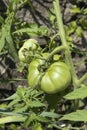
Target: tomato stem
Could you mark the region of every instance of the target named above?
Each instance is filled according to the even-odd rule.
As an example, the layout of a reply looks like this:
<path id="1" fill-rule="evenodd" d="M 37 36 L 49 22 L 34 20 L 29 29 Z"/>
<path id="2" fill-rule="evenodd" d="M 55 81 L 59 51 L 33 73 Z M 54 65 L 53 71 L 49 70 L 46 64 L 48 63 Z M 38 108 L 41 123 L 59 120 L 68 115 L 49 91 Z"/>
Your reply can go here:
<path id="1" fill-rule="evenodd" d="M 50 54 L 46 60 L 48 60 L 55 54 L 61 51 L 65 51 L 66 49 L 66 47 L 62 45 L 57 47 L 50 53 Z"/>
<path id="2" fill-rule="evenodd" d="M 86 79 L 87 81 L 87 73 L 85 74 L 78 80 L 78 84 L 81 85 Z"/>
<path id="3" fill-rule="evenodd" d="M 78 85 L 77 84 L 78 76 L 77 78 L 76 72 L 74 68 L 71 56 L 71 53 L 68 45 L 66 40 L 64 26 L 63 28 L 63 23 L 61 14 L 59 0 L 53 0 L 54 9 L 57 20 L 58 27 L 59 29 L 59 33 L 62 44 L 66 49 L 65 51 L 65 55 L 66 63 L 67 63 L 69 67 L 71 72 L 72 80 L 74 88 L 74 89 L 77 88 Z"/>

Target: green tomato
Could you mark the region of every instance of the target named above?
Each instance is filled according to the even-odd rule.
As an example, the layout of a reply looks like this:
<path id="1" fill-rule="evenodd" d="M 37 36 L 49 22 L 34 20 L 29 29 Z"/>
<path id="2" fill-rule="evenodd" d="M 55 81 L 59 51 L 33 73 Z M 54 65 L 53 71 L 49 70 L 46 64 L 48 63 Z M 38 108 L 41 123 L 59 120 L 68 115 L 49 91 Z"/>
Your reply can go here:
<path id="1" fill-rule="evenodd" d="M 36 59 L 34 60 L 29 64 L 28 69 L 28 75 L 27 79 L 28 77 L 28 82 L 29 86 L 33 88 L 37 86 L 39 82 L 39 80 L 42 74 L 39 69 L 40 68 L 38 68 L 40 64 L 41 66 L 44 62 L 45 61 L 40 59 Z M 42 53 L 42 58 L 44 58 L 44 59 L 48 57 L 49 53 Z"/>
<path id="2" fill-rule="evenodd" d="M 49 94 L 54 94 L 64 90 L 65 89 L 70 85 L 71 81 L 71 76 L 68 66 L 63 62 L 56 62 L 54 63 L 48 68 L 44 74 L 44 75 L 41 80 L 40 82 L 41 88 L 43 91 Z"/>
<path id="3" fill-rule="evenodd" d="M 28 71 L 28 82 L 29 86 L 33 88 L 37 86 L 38 85 L 41 74 L 39 70 L 38 71 L 38 67 L 42 62 L 42 61 L 38 59 L 35 60 L 34 60 L 29 64 Z"/>
<path id="4" fill-rule="evenodd" d="M 29 64 L 28 71 L 28 83 L 30 87 L 35 88 L 37 86 L 39 86 L 42 90 L 48 94 L 54 94 L 64 90 L 65 89 L 70 85 L 71 81 L 71 74 L 68 66 L 63 62 L 57 61 L 50 65 L 51 64 L 47 65 L 50 67 L 45 68 L 45 67 L 47 64 L 44 65 L 45 62 L 43 61 L 45 60 L 37 59 L 35 60 L 34 60 Z M 47 58 L 49 55 L 49 53 L 43 53 L 42 55 L 43 59 L 47 59 Z M 40 68 L 41 67 L 43 68 Z M 44 68 L 46 69 L 43 69 Z"/>
<path id="5" fill-rule="evenodd" d="M 20 49 L 18 53 L 20 61 L 25 62 L 26 62 L 28 55 L 26 51 L 26 49 L 29 51 L 35 51 L 39 49 L 40 49 L 40 47 L 36 40 L 34 39 L 30 39 L 26 41 L 25 41 L 23 45 Z M 24 51 L 25 51 L 25 52 L 24 53 Z"/>

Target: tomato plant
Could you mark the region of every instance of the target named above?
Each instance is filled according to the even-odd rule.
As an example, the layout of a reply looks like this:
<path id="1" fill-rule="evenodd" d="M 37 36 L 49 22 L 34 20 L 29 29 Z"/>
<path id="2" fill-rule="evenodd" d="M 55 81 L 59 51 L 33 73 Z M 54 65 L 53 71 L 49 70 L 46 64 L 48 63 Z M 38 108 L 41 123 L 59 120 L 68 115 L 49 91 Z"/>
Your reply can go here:
<path id="1" fill-rule="evenodd" d="M 81 127 L 81 129 L 85 129 L 87 124 L 84 122 L 87 122 L 87 111 L 82 109 L 84 100 L 83 99 L 87 97 L 87 73 L 80 78 L 79 78 L 75 69 L 76 65 L 73 63 L 71 45 L 74 47 L 72 43 L 70 43 L 74 41 L 70 36 L 75 32 L 79 37 L 83 36 L 82 29 L 79 24 L 84 24 L 83 19 L 79 22 L 75 20 L 73 21 L 64 28 L 60 10 L 59 0 L 53 0 L 53 7 L 51 20 L 53 21 L 53 28 L 49 29 L 49 38 L 48 37 L 48 29 L 39 26 L 35 24 L 31 24 L 30 28 L 24 28 L 18 29 L 20 28 L 20 23 L 16 23 L 17 27 L 18 30 L 13 32 L 12 34 L 15 38 L 13 40 L 10 34 L 11 24 L 9 19 L 14 18 L 14 12 L 9 16 L 6 21 L 6 26 L 3 26 L 2 30 L 1 43 L 4 43 L 0 48 L 2 50 L 6 42 L 9 44 L 5 47 L 10 47 L 9 51 L 10 53 L 14 52 L 13 58 L 17 57 L 17 54 L 13 45 L 12 41 L 15 39 L 19 42 L 19 46 L 17 46 L 19 59 L 20 63 L 18 64 L 22 65 L 22 71 L 26 79 L 21 79 L 28 83 L 26 86 L 18 85 L 16 92 L 11 96 L 5 99 L 0 100 L 2 102 L 6 102 L 6 104 L 0 104 L 0 114 L 1 112 L 0 124 L 11 123 L 20 122 L 16 124 L 20 130 L 20 125 L 24 127 L 28 127 L 33 130 L 33 129 L 37 130 L 48 129 L 46 130 L 52 129 L 57 129 L 61 130 L 66 129 L 78 129 L 77 127 L 80 121 L 82 122 Z M 37 36 L 47 35 L 45 38 L 48 38 L 49 40 L 46 39 L 46 44 L 42 47 L 42 42 L 35 40 Z M 24 41 L 23 45 L 20 47 L 21 36 L 25 33 L 30 39 Z M 71 10 L 71 12 L 75 13 L 81 13 L 81 9 L 76 7 Z M 22 7 L 24 3 L 28 3 L 32 8 L 33 6 L 31 1 L 26 0 L 22 3 L 18 0 Z M 21 28 L 25 24 L 26 26 L 29 24 L 21 23 Z M 58 27 L 58 34 L 56 30 L 50 30 Z M 83 9 L 82 12 L 86 13 L 86 9 Z M 17 129 L 14 125 L 12 129 Z M 17 39 L 14 35 L 19 36 Z M 35 36 L 35 38 L 29 37 L 31 36 Z M 5 30 L 6 28 L 6 34 L 4 35 Z M 10 23 L 9 27 L 8 29 L 8 23 Z M 85 30 L 86 28 L 86 22 L 85 24 Z M 75 121 L 78 121 L 77 125 Z M 2 125 L 0 128 L 4 128 Z M 16 80 L 14 79 L 12 83 Z M 12 45 L 13 49 L 11 50 Z M 13 2 L 17 5 L 17 3 Z M 3 20 L 1 16 L 2 22 Z M 9 34 L 8 32 L 9 29 Z M 33 9 L 34 12 L 34 8 Z"/>

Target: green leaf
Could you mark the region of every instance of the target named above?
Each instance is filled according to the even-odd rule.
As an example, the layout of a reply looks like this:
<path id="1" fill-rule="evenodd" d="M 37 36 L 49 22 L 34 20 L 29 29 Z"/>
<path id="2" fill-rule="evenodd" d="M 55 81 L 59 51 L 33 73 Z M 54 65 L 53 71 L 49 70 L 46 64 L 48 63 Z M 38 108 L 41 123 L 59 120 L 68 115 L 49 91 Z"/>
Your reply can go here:
<path id="1" fill-rule="evenodd" d="M 36 121 L 36 114 L 35 113 L 31 113 L 26 119 L 24 123 L 24 126 L 28 127 L 26 126 L 30 125 L 30 123 L 34 121 L 35 119 Z"/>
<path id="2" fill-rule="evenodd" d="M 79 25 L 76 30 L 77 35 L 80 37 L 81 37 L 83 32 L 81 27 Z"/>
<path id="3" fill-rule="evenodd" d="M 87 8 L 86 8 L 82 11 L 83 13 L 83 14 L 87 15 Z"/>
<path id="4" fill-rule="evenodd" d="M 81 12 L 80 8 L 75 5 L 76 6 L 72 6 L 74 7 L 69 11 L 72 13 L 80 13 Z"/>
<path id="5" fill-rule="evenodd" d="M 66 35 L 68 35 L 68 38 L 70 34 L 74 33 L 77 27 L 77 25 L 76 21 L 71 21 L 69 25 L 67 26 L 65 26 Z"/>
<path id="6" fill-rule="evenodd" d="M 24 122 L 26 118 L 27 117 L 21 116 L 8 116 L 4 117 L 1 117 L 0 120 L 0 124 L 2 124 L 14 122 Z"/>
<path id="7" fill-rule="evenodd" d="M 37 121 L 45 123 L 46 122 L 50 122 L 50 119 L 45 118 L 47 117 L 37 116 L 36 119 Z"/>
<path id="8" fill-rule="evenodd" d="M 82 28 L 87 30 L 87 21 L 86 20 L 82 18 L 80 21 L 80 23 L 82 27 Z"/>
<path id="9" fill-rule="evenodd" d="M 0 52 L 1 52 L 5 45 L 5 38 L 6 32 L 4 27 L 2 27 L 2 33 L 0 39 Z"/>
<path id="10" fill-rule="evenodd" d="M 20 97 L 18 98 L 13 100 L 8 104 L 8 108 L 9 108 L 15 105 L 15 104 L 19 104 L 17 103 L 21 100 Z"/>
<path id="11" fill-rule="evenodd" d="M 39 28 L 39 33 L 37 33 L 42 35 L 45 36 L 48 34 L 48 29 L 46 27 L 42 26 Z"/>
<path id="12" fill-rule="evenodd" d="M 36 100 L 38 101 L 31 101 L 30 100 L 29 105 L 31 108 L 36 107 L 41 107 L 45 106 L 45 104 L 40 102 L 41 101 Z"/>
<path id="13" fill-rule="evenodd" d="M 43 112 L 39 115 L 41 116 L 46 117 L 56 118 L 58 118 L 62 115 L 56 113 L 50 112 Z"/>
<path id="14" fill-rule="evenodd" d="M 5 21 L 5 23 L 2 28 L 2 31 L 0 41 L 0 50 L 1 52 L 5 45 L 5 43 L 8 48 L 8 50 L 11 56 L 17 61 L 18 59 L 18 57 L 14 43 L 11 35 L 11 30 L 12 22 L 14 14 L 13 12 L 9 14 Z M 6 43 L 7 41 L 7 45 Z"/>
<path id="15" fill-rule="evenodd" d="M 6 109 L 4 109 L 0 108 L 0 114 L 3 115 L 8 116 L 6 115 L 11 116 L 22 116 L 22 113 L 18 112 L 20 113 L 17 112 L 9 111 Z"/>
<path id="16" fill-rule="evenodd" d="M 35 25 L 35 28 L 31 27 L 33 28 L 26 27 L 28 28 L 22 28 L 14 32 L 13 34 L 18 34 L 23 35 L 21 34 L 25 33 L 30 36 L 38 36 L 47 35 L 48 31 L 47 28 L 43 27 L 36 27 Z"/>
<path id="17" fill-rule="evenodd" d="M 15 12 L 25 4 L 26 4 L 27 0 L 11 0 L 10 2 L 9 0 L 9 5 L 7 9 L 7 14 L 8 14 L 14 10 L 14 12 Z M 28 3 L 30 3 L 29 0 Z"/>
<path id="18" fill-rule="evenodd" d="M 13 41 L 11 34 L 11 30 L 12 22 L 14 15 L 13 11 L 12 13 L 10 13 L 5 21 L 6 25 L 5 23 L 5 27 L 6 31 L 5 29 L 6 33 L 6 36 L 5 36 L 7 44 L 8 50 L 10 54 L 15 60 L 16 61 L 18 61 L 18 57 L 17 53 L 14 42 Z"/>
<path id="19" fill-rule="evenodd" d="M 75 112 L 73 112 L 69 114 L 63 116 L 60 120 L 64 120 L 77 121 L 81 121 L 86 122 L 87 120 L 87 110 L 78 110 Z"/>
<path id="20" fill-rule="evenodd" d="M 26 92 L 24 87 L 23 89 L 22 85 L 21 87 L 20 85 L 17 90 L 17 94 L 18 94 L 20 98 L 23 98 Z"/>
<path id="21" fill-rule="evenodd" d="M 24 111 L 25 113 L 28 108 L 27 105 L 23 104 L 18 104 L 15 109 L 14 112 L 21 113 L 23 114 L 24 113 L 25 115 Z M 24 105 L 24 106 L 23 107 L 23 105 Z M 29 113 L 28 112 L 28 114 L 29 114 Z"/>
<path id="22" fill-rule="evenodd" d="M 36 31 L 38 31 L 31 28 L 22 28 L 18 30 L 13 33 L 14 34 L 18 34 L 22 35 L 22 33 L 26 33 L 30 35 L 31 36 L 36 36 Z"/>
<path id="23" fill-rule="evenodd" d="M 18 61 L 18 56 L 16 50 L 14 46 L 14 43 L 12 38 L 10 32 L 8 32 L 6 38 L 8 46 L 8 48 L 10 55 L 16 60 L 14 61 Z"/>
<path id="24" fill-rule="evenodd" d="M 12 94 L 14 95 L 9 96 L 9 97 L 4 99 L 0 99 L 0 101 L 7 101 L 12 100 L 19 97 L 17 94 L 17 93 Z"/>
<path id="25" fill-rule="evenodd" d="M 75 99 L 85 99 L 83 98 L 87 97 L 87 86 L 82 86 L 84 87 L 79 88 L 68 94 L 63 97 L 66 99 L 72 100 Z"/>
<path id="26" fill-rule="evenodd" d="M 25 125 L 26 127 L 30 125 L 33 121 L 37 121 L 45 123 L 46 122 L 50 122 L 50 120 L 44 117 L 36 115 L 35 113 L 30 113 L 32 114 L 28 116 L 24 123 L 24 127 Z"/>
<path id="27" fill-rule="evenodd" d="M 0 23 L 3 24 L 4 22 L 4 20 L 2 16 L 0 16 Z"/>

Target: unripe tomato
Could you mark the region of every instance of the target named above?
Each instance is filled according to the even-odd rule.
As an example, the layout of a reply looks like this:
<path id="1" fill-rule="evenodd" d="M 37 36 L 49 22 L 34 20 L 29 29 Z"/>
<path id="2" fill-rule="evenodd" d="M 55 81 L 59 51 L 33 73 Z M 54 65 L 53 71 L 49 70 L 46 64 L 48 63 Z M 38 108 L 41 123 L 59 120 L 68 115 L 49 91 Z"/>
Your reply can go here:
<path id="1" fill-rule="evenodd" d="M 33 88 L 37 86 L 42 73 L 40 71 L 38 67 L 40 66 L 38 65 L 42 65 L 44 62 L 44 60 L 39 59 L 35 59 L 37 60 L 34 60 L 29 64 L 28 69 L 28 82 L 29 86 L 31 86 Z M 42 53 L 42 58 L 46 59 L 48 57 L 49 53 Z"/>
<path id="2" fill-rule="evenodd" d="M 38 67 L 42 62 L 42 61 L 38 59 L 35 60 L 34 60 L 29 64 L 28 71 L 28 83 L 31 88 L 32 86 L 32 88 L 37 86 L 41 75 L 40 70 L 39 72 Z"/>
<path id="3" fill-rule="evenodd" d="M 64 90 L 65 89 L 70 85 L 71 80 L 71 76 L 68 66 L 63 62 L 56 62 L 54 63 L 48 68 L 44 74 L 44 75 L 41 80 L 41 89 L 45 92 L 49 94 L 52 94 L 57 93 Z"/>
<path id="4" fill-rule="evenodd" d="M 18 53 L 20 61 L 25 62 L 26 62 L 28 55 L 26 54 L 26 50 L 24 49 L 27 49 L 29 51 L 34 51 L 38 49 L 40 49 L 40 47 L 36 40 L 34 39 L 30 39 L 26 41 L 25 41 L 23 45 L 20 49 Z M 25 51 L 25 52 L 24 53 L 24 51 Z"/>
<path id="5" fill-rule="evenodd" d="M 49 94 L 54 94 L 64 90 L 65 89 L 70 85 L 71 81 L 71 76 L 69 68 L 64 62 L 57 61 L 53 63 L 50 65 L 48 61 L 48 63 L 46 62 L 45 64 L 45 60 L 39 59 L 35 59 L 37 60 L 33 60 L 29 65 L 28 70 L 28 80 L 29 86 L 34 88 L 34 87 L 38 86 L 45 92 Z M 49 53 L 43 53 L 42 56 L 43 59 L 47 59 L 47 58 L 49 55 Z"/>

